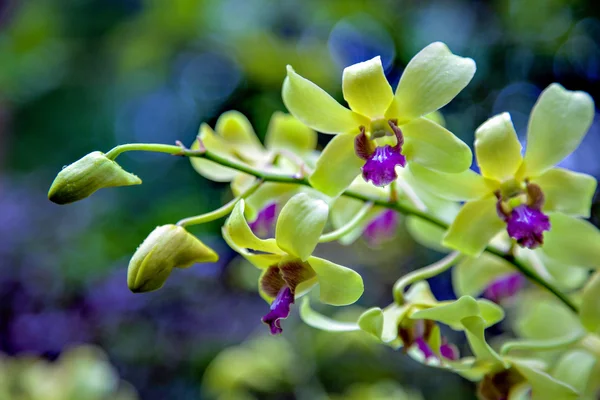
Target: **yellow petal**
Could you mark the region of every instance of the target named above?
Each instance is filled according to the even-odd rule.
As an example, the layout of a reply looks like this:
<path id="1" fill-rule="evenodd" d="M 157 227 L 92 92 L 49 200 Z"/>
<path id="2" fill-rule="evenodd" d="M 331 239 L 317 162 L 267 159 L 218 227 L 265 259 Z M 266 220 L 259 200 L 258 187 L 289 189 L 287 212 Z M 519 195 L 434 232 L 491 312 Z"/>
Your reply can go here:
<path id="1" fill-rule="evenodd" d="M 296 73 L 291 66 L 287 66 L 287 76 L 284 82 L 282 90 L 282 95 L 284 103 L 291 114 L 308 126 L 317 131 L 324 133 L 334 134 L 346 132 L 358 132 L 358 127 L 361 125 L 367 126 L 369 122 L 367 119 L 342 106 L 328 94 L 314 83 L 304 78 Z"/>
<path id="2" fill-rule="evenodd" d="M 476 70 L 475 62 L 471 59 L 454 55 L 444 43 L 436 42 L 429 45 L 419 52 L 408 64 L 402 75 L 395 94 L 395 99 L 386 114 L 387 118 L 398 118 L 401 123 L 427 114 L 439 109 L 451 101 L 471 80 Z"/>
<path id="3" fill-rule="evenodd" d="M 275 112 L 272 116 L 266 133 L 265 142 L 266 147 L 271 150 L 284 150 L 301 153 L 301 154 L 315 149 L 317 142 L 317 133 L 307 126 L 291 115 L 280 112 Z"/>
<path id="4" fill-rule="evenodd" d="M 392 89 L 387 80 L 384 73 L 380 57 L 378 56 L 370 60 L 355 64 L 344 69 L 342 86 L 344 97 L 352 110 L 372 119 L 378 118 L 382 118 L 394 97 Z"/>
<path id="5" fill-rule="evenodd" d="M 521 165 L 522 161 L 521 151 L 522 147 L 517 137 L 510 115 L 506 112 L 489 119 L 485 122 L 476 130 L 474 143 L 477 160 L 481 173 L 484 177 L 502 182 L 513 178 Z"/>
<path id="6" fill-rule="evenodd" d="M 558 163 L 577 148 L 592 123 L 594 115 L 594 101 L 587 93 L 579 91 L 570 91 L 557 84 L 552 84 L 542 92 L 531 113 L 528 129 L 527 145 L 522 174 L 527 177 L 537 176 Z"/>

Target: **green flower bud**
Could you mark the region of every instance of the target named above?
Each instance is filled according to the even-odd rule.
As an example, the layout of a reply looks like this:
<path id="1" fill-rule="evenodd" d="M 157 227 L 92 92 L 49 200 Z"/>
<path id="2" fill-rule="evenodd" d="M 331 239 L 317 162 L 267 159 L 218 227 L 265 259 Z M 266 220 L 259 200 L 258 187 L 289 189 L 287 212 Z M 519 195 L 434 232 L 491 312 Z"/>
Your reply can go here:
<path id="1" fill-rule="evenodd" d="M 48 193 L 48 198 L 53 202 L 59 204 L 68 204 L 86 198 L 99 189 L 109 187 L 127 186 L 141 184 L 142 182 L 138 177 L 125 171 L 114 161 L 106 157 L 102 152 L 97 151 L 89 154 L 77 161 L 62 169 L 54 180 Z"/>
<path id="2" fill-rule="evenodd" d="M 157 227 L 152 232 L 137 249 L 129 264 L 127 282 L 128 286 L 132 292 L 144 292 L 156 290 L 162 287 L 173 268 L 187 268 L 195 263 L 214 262 L 218 261 L 218 255 L 182 227 L 172 224 Z"/>

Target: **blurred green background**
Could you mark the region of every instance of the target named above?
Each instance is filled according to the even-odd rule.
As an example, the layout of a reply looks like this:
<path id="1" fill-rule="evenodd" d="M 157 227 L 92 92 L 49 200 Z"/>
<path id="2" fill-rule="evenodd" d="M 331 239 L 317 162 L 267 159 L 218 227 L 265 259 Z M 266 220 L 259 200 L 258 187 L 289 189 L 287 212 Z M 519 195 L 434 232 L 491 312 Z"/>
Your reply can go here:
<path id="1" fill-rule="evenodd" d="M 419 49 L 436 40 L 445 41 L 454 53 L 476 59 L 478 70 L 473 82 L 443 111 L 448 128 L 470 144 L 476 127 L 491 115 L 509 110 L 519 134 L 525 133 L 528 114 L 541 89 L 555 81 L 572 90 L 585 90 L 598 100 L 600 83 L 600 15 L 592 0 L 469 1 L 247 0 L 0 0 L 0 351 L 8 355 L 35 354 L 52 360 L 73 343 L 94 343 L 104 350 L 122 378 L 136 387 L 142 399 L 210 399 L 235 386 L 230 398 L 310 399 L 315 398 L 402 398 L 398 385 L 421 394 L 424 399 L 474 399 L 474 386 L 454 375 L 418 365 L 403 354 L 375 344 L 362 335 L 321 333 L 301 324 L 294 313 L 282 337 L 264 337 L 268 330 L 259 320 L 268 307 L 255 291 L 256 272 L 237 258 L 219 237 L 219 221 L 192 230 L 221 254 L 220 262 L 175 272 L 160 292 L 131 295 L 125 280 L 128 259 L 152 228 L 218 207 L 230 197 L 229 186 L 210 182 L 196 174 L 186 159 L 154 154 L 128 153 L 119 158 L 120 165 L 142 177 L 145 185 L 97 192 L 93 197 L 65 208 L 48 202 L 46 192 L 59 168 L 94 150 L 108 151 L 114 145 L 127 142 L 191 143 L 201 122 L 213 124 L 221 112 L 234 109 L 247 115 L 262 138 L 273 110 L 285 110 L 279 94 L 287 63 L 341 100 L 341 71 L 345 66 L 380 55 L 390 82 L 395 86 L 404 66 Z M 349 249 L 330 244 L 319 250 L 328 258 L 359 270 L 367 288 L 359 306 L 384 306 L 391 301 L 391 285 L 404 272 L 434 261 L 438 255 L 419 247 L 400 228 L 395 242 L 374 250 L 361 241 Z M 562 165 L 600 177 L 600 125 L 597 117 L 582 146 Z M 432 280 L 433 291 L 442 299 L 454 297 L 447 274 Z M 593 220 L 598 223 L 599 208 L 596 202 Z M 242 345 L 217 356 L 223 348 Z"/>

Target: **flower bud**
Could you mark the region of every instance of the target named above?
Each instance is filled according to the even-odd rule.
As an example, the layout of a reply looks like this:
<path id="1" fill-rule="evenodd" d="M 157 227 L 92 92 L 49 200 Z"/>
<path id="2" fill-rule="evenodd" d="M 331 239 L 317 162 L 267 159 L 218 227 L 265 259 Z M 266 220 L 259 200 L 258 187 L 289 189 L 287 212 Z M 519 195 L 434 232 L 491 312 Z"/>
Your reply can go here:
<path id="1" fill-rule="evenodd" d="M 218 255 L 182 227 L 171 224 L 155 228 L 138 248 L 129 263 L 127 281 L 129 289 L 133 292 L 144 292 L 156 290 L 162 287 L 173 268 L 187 268 L 195 263 L 214 262 L 218 261 Z"/>
<path id="2" fill-rule="evenodd" d="M 142 182 L 138 177 L 125 171 L 114 161 L 106 157 L 102 152 L 97 151 L 89 154 L 61 170 L 53 182 L 48 193 L 48 198 L 53 202 L 59 204 L 68 204 L 86 198 L 99 189 L 107 187 L 127 186 L 141 184 Z"/>

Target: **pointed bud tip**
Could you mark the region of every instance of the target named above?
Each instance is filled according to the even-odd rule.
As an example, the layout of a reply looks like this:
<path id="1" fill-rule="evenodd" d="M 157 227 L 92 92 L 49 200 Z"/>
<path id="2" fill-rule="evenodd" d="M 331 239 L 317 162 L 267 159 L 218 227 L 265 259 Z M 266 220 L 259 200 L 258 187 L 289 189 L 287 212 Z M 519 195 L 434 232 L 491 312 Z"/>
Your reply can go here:
<path id="1" fill-rule="evenodd" d="M 72 203 L 85 198 L 101 188 L 110 187 L 137 185 L 142 183 L 141 179 L 135 175 L 125 171 L 115 162 L 107 158 L 103 153 L 97 151 L 89 154 L 77 161 L 62 169 L 55 178 L 48 192 L 48 199 L 54 203 L 62 205 Z"/>

